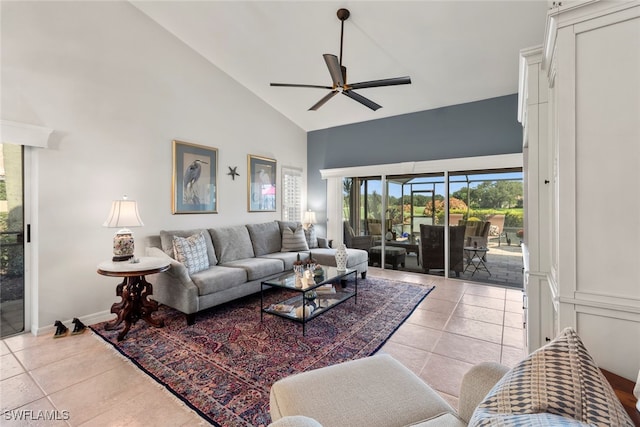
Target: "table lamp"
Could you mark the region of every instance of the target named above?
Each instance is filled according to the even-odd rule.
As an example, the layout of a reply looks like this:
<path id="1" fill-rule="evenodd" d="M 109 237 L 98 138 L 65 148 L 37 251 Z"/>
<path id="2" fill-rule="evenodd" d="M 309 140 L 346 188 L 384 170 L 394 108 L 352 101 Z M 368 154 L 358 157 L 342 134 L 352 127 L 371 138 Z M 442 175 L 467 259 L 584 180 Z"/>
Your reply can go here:
<path id="1" fill-rule="evenodd" d="M 113 245 L 113 249 L 114 255 L 111 261 L 124 261 L 134 257 L 134 241 L 133 232 L 126 227 L 134 227 L 144 225 L 139 215 L 136 201 L 128 200 L 126 194 L 122 200 L 114 200 L 108 217 L 102 226 L 114 228 L 121 228 L 114 234 Z"/>
<path id="2" fill-rule="evenodd" d="M 315 212 L 309 210 L 304 213 L 303 220 L 303 224 L 306 229 L 307 229 L 313 224 L 317 223 Z"/>

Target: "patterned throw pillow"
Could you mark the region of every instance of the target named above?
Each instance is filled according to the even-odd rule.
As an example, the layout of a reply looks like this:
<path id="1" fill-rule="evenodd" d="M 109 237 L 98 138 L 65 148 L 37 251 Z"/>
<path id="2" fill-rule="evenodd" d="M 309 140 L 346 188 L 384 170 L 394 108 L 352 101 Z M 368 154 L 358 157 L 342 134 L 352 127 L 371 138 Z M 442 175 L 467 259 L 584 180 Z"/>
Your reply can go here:
<path id="1" fill-rule="evenodd" d="M 310 250 L 309 249 L 303 228 L 300 224 L 295 230 L 292 230 L 288 227 L 283 228 L 282 233 L 282 247 L 281 252 L 304 251 Z"/>
<path id="2" fill-rule="evenodd" d="M 177 236 L 173 236 L 174 258 L 178 261 L 186 266 L 190 274 L 193 274 L 205 270 L 209 268 L 209 260 L 208 258 L 205 237 L 202 231 L 201 233 L 190 236 L 186 238 Z"/>
<path id="3" fill-rule="evenodd" d="M 570 425 L 634 426 L 611 387 L 584 346 L 576 332 L 571 328 L 565 328 L 557 338 L 547 345 L 537 350 L 507 373 L 493 388 L 473 413 L 469 426 L 511 426 L 524 425 L 547 426 Z"/>
<path id="4" fill-rule="evenodd" d="M 305 236 L 308 246 L 309 249 L 317 248 L 318 246 L 318 241 L 316 235 L 315 229 L 313 224 L 310 224 L 308 228 L 304 229 L 304 232 Z"/>

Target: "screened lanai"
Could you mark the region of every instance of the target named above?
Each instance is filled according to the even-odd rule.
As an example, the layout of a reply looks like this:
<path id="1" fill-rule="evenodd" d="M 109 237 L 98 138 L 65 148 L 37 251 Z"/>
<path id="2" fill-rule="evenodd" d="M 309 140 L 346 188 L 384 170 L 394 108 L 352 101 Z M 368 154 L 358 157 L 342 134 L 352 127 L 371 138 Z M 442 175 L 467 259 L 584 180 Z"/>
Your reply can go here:
<path id="1" fill-rule="evenodd" d="M 522 287 L 522 253 L 520 245 L 523 238 L 523 185 L 521 168 L 412 175 L 378 176 L 347 178 L 343 181 L 343 216 L 356 236 L 369 236 L 370 263 L 380 267 L 440 275 L 448 271 L 450 277 L 513 287 Z M 425 237 L 425 232 L 440 236 L 435 238 Z M 442 263 L 448 251 L 449 265 Z"/>

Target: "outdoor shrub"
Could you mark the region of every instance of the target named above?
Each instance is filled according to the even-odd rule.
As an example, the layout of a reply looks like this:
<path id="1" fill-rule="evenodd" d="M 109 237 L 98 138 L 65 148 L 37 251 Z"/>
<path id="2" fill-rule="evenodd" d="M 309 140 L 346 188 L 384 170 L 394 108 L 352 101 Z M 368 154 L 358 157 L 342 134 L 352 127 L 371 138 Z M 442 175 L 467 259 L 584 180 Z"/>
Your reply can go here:
<path id="1" fill-rule="evenodd" d="M 16 239 L 16 235 L 12 234 L 3 235 L 0 241 L 0 270 L 4 276 L 19 276 L 23 274 L 24 264 L 23 245 L 15 245 Z M 8 215 L 5 211 L 0 214 L 0 229 L 4 230 L 8 230 Z"/>
<path id="2" fill-rule="evenodd" d="M 512 209 L 505 212 L 505 228 L 508 227 L 515 228 L 522 227 L 524 223 L 523 218 L 523 211 L 521 210 Z"/>

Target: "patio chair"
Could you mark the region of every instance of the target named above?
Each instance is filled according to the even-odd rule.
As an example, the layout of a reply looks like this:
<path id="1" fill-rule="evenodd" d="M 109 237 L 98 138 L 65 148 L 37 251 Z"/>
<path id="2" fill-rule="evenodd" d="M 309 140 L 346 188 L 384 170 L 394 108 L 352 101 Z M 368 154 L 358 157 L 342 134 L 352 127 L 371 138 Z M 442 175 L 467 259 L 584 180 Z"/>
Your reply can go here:
<path id="1" fill-rule="evenodd" d="M 469 247 L 476 246 L 480 248 L 488 248 L 488 241 L 491 224 L 489 221 L 460 221 L 460 225 L 465 225 L 465 230 L 464 245 Z M 486 251 L 483 256 L 483 261 L 486 261 Z"/>
<path id="2" fill-rule="evenodd" d="M 367 226 L 368 234 L 371 235 L 374 240 L 381 240 L 382 238 L 383 233 L 381 220 L 377 219 L 371 219 L 371 218 L 366 220 L 367 222 Z"/>
<path id="3" fill-rule="evenodd" d="M 503 214 L 495 214 L 490 216 L 486 218 L 491 224 L 489 232 L 489 240 L 494 239 L 497 237 L 498 241 L 498 247 L 501 243 L 501 237 L 504 233 L 504 229 L 505 215 Z"/>
<path id="4" fill-rule="evenodd" d="M 444 269 L 445 260 L 444 241 L 444 226 L 430 225 L 421 224 L 420 229 L 420 250 L 421 264 L 424 272 L 428 274 L 430 269 Z M 449 259 L 450 269 L 456 273 L 456 277 L 459 277 L 464 268 L 464 242 L 465 226 L 449 226 L 450 234 L 450 242 L 449 246 L 450 254 Z"/>
<path id="5" fill-rule="evenodd" d="M 478 247 L 487 247 L 488 243 L 489 231 L 490 233 L 491 223 L 488 221 L 460 221 L 459 225 L 465 225 L 465 239 L 464 237 L 465 246 L 474 246 L 474 242 Z"/>
<path id="6" fill-rule="evenodd" d="M 368 251 L 373 245 L 373 236 L 369 235 L 359 236 L 355 235 L 355 233 L 348 220 L 343 222 L 344 236 L 344 241 L 345 245 L 349 248 L 362 249 Z"/>
<path id="7" fill-rule="evenodd" d="M 412 220 L 413 225 L 411 237 L 413 241 L 418 241 L 420 237 L 420 227 L 422 224 L 433 225 L 433 218 L 431 217 L 413 217 Z"/>

